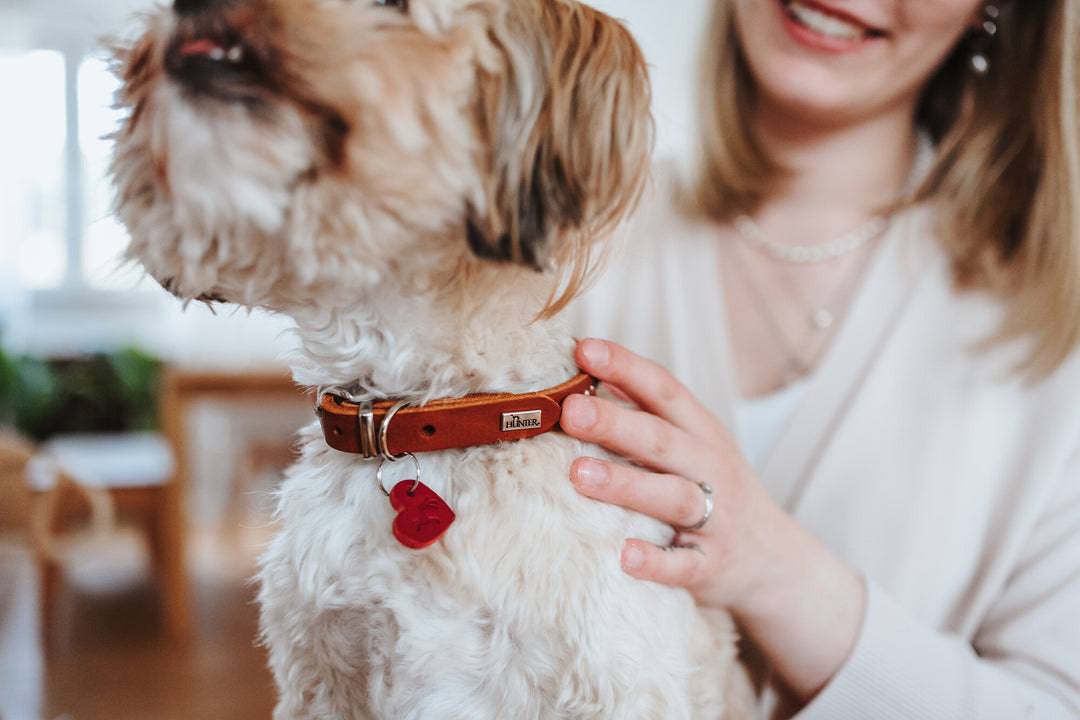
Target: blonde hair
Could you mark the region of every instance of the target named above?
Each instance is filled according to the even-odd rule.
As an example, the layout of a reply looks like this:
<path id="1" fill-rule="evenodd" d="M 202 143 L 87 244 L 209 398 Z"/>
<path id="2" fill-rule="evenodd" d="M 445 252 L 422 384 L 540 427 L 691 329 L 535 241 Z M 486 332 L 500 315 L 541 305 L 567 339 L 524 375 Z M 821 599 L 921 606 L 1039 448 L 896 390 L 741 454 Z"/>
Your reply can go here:
<path id="1" fill-rule="evenodd" d="M 958 288 L 991 292 L 1009 303 L 1006 319 L 994 341 L 1029 336 L 1034 344 L 1022 368 L 1036 378 L 1054 370 L 1080 342 L 1080 4 L 1064 0 L 1003 0 L 1000 4 L 999 31 L 987 50 L 991 71 L 980 78 L 967 69 L 972 48 L 962 40 L 928 82 L 918 107 L 916 122 L 930 133 L 938 147 L 936 161 L 914 200 L 935 204 L 942 247 L 949 254 Z M 749 116 L 754 85 L 735 33 L 731 0 L 715 0 L 702 52 L 698 116 L 702 154 L 681 200 L 688 213 L 724 221 L 740 208 L 752 208 L 768 196 L 785 175 L 754 139 Z"/>

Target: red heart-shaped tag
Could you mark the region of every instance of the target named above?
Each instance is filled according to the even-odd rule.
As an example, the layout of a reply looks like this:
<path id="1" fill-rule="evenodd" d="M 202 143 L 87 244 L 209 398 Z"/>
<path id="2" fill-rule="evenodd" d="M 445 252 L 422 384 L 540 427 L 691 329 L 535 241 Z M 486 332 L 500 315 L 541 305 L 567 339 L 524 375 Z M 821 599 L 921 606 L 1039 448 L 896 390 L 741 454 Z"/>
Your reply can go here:
<path id="1" fill-rule="evenodd" d="M 454 521 L 455 514 L 439 495 L 423 484 L 412 480 L 404 480 L 395 485 L 390 494 L 391 506 L 399 513 L 392 525 L 393 535 L 404 545 L 412 549 L 421 549 L 427 547 L 440 538 Z"/>

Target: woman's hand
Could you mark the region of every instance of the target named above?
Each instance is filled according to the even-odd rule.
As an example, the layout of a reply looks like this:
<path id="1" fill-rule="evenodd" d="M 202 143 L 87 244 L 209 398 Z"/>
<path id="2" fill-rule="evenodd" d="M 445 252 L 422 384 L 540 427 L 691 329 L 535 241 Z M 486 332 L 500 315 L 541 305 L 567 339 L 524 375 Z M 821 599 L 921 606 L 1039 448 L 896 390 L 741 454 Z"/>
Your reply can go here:
<path id="1" fill-rule="evenodd" d="M 561 426 L 569 435 L 603 446 L 635 462 L 637 468 L 583 457 L 573 464 L 570 476 L 578 491 L 587 496 L 646 514 L 679 528 L 697 524 L 707 509 L 702 484 L 712 487 L 713 513 L 697 531 L 679 533 L 669 548 L 629 538 L 622 552 L 622 569 L 636 578 L 687 588 L 702 605 L 727 608 L 770 661 L 774 669 L 799 698 L 810 699 L 844 662 L 857 636 L 865 601 L 865 589 L 859 576 L 840 561 L 772 501 L 724 427 L 667 370 L 612 343 L 590 339 L 578 344 L 578 364 L 637 407 L 632 410 L 598 397 L 572 396 L 564 402 Z"/>

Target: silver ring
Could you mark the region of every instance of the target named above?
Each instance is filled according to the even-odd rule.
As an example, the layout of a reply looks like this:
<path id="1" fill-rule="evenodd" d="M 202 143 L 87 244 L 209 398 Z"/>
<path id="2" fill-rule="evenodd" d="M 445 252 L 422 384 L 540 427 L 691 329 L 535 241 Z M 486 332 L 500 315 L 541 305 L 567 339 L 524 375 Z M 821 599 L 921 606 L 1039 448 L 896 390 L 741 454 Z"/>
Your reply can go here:
<path id="1" fill-rule="evenodd" d="M 413 453 L 404 453 L 395 459 L 386 458 L 381 461 L 376 474 L 376 479 L 377 483 L 384 494 L 389 497 L 391 493 L 385 487 L 383 483 L 383 470 L 386 462 L 395 462 L 406 457 L 410 458 L 413 461 L 416 473 L 416 477 L 411 488 L 407 493 L 412 496 L 420 484 L 421 468 L 419 461 Z"/>
<path id="2" fill-rule="evenodd" d="M 712 488 L 709 484 L 695 481 L 695 484 L 702 490 L 705 500 L 705 507 L 704 514 L 698 522 L 691 526 L 684 527 L 672 525 L 678 533 L 690 533 L 698 531 L 703 527 L 710 517 L 713 510 Z"/>

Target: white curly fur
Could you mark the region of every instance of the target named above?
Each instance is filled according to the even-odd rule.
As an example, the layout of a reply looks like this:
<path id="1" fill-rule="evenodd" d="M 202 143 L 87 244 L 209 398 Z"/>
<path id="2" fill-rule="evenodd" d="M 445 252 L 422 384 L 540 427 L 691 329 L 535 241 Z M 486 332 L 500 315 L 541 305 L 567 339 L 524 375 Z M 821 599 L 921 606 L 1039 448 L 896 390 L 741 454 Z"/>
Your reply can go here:
<path id="1" fill-rule="evenodd" d="M 362 398 L 428 400 L 480 392 L 524 392 L 557 385 L 575 374 L 572 341 L 559 319 L 543 312 L 570 277 L 534 268 L 593 263 L 593 242 L 624 212 L 639 191 L 648 155 L 647 87 L 638 50 L 618 24 L 571 0 L 413 0 L 408 13 L 370 3 L 335 0 L 210 0 L 182 14 L 164 8 L 148 17 L 145 35 L 118 53 L 119 101 L 131 114 L 118 133 L 113 166 L 120 215 L 133 236 L 129 254 L 180 298 L 216 298 L 286 313 L 295 319 L 302 349 L 294 374 L 304 386 L 349 384 Z M 652 520 L 578 496 L 567 478 L 573 458 L 601 453 L 557 432 L 524 441 L 424 454 L 423 480 L 455 510 L 458 520 L 436 544 L 419 552 L 402 547 L 390 533 L 394 514 L 375 478 L 377 463 L 328 448 L 315 424 L 301 432 L 302 455 L 278 493 L 278 532 L 261 563 L 262 630 L 281 697 L 274 718 L 464 720 L 554 718 L 717 719 L 738 680 L 733 629 L 727 615 L 700 612 L 686 592 L 629 579 L 619 568 L 619 551 L 626 536 L 668 544 L 673 530 Z M 232 67 L 192 41 L 210 38 L 224 50 L 239 37 L 248 65 Z M 468 224 L 487 241 L 505 262 L 479 258 L 466 240 Z M 526 219 L 531 203 L 544 205 L 543 222 Z"/>

